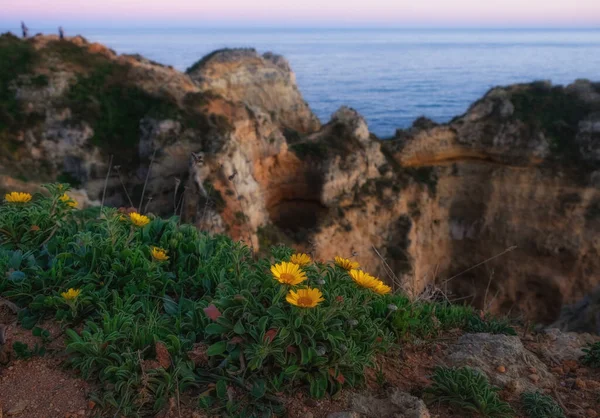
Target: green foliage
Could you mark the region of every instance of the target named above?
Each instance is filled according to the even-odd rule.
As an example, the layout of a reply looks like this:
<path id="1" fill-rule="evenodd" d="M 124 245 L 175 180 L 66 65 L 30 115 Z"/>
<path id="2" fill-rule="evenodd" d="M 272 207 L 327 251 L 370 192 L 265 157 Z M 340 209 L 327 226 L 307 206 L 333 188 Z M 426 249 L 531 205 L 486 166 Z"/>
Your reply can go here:
<path id="1" fill-rule="evenodd" d="M 315 158 L 323 158 L 327 156 L 328 149 L 326 144 L 320 142 L 309 141 L 303 142 L 296 143 L 290 146 L 290 148 L 300 159 Z"/>
<path id="2" fill-rule="evenodd" d="M 45 348 L 36 344 L 31 350 L 27 344 L 19 341 L 13 342 L 13 349 L 15 353 L 16 358 L 22 359 L 26 360 L 36 356 L 43 356 L 45 353 Z"/>
<path id="3" fill-rule="evenodd" d="M 514 116 L 526 124 L 529 129 L 543 131 L 550 141 L 551 149 L 557 158 L 572 162 L 581 162 L 582 160 L 578 144 L 575 139 L 578 129 L 579 121 L 585 117 L 590 111 L 589 107 L 574 94 L 566 91 L 560 86 L 553 87 L 540 83 L 536 83 L 532 87 L 513 93 L 511 99 L 515 109 Z"/>
<path id="4" fill-rule="evenodd" d="M 0 35 L 0 132 L 13 128 L 22 123 L 25 117 L 22 113 L 18 102 L 12 89 L 12 84 L 21 75 L 29 73 L 33 68 L 36 58 L 35 52 L 31 44 L 10 34 Z"/>
<path id="5" fill-rule="evenodd" d="M 215 188 L 211 182 L 206 179 L 203 184 L 205 190 L 206 190 L 209 200 L 214 206 L 215 209 L 220 212 L 225 208 L 226 204 L 224 199 L 221 194 L 219 190 Z"/>
<path id="6" fill-rule="evenodd" d="M 487 317 L 482 320 L 479 316 L 473 315 L 469 320 L 465 329 L 467 332 L 476 333 L 505 334 L 503 335 L 517 335 L 515 329 L 510 326 L 510 322 L 508 318 L 499 318 Z"/>
<path id="7" fill-rule="evenodd" d="M 565 418 L 565 413 L 552 397 L 538 392 L 524 392 L 521 396 L 521 403 L 522 401 L 524 411 L 529 418 Z"/>
<path id="8" fill-rule="evenodd" d="M 509 404 L 501 400 L 498 394 L 498 388 L 491 386 L 486 377 L 480 372 L 474 369 L 466 367 L 460 368 L 455 368 L 437 367 L 431 379 L 433 381 L 432 385 L 425 390 L 429 395 L 433 401 L 438 402 L 446 403 L 459 408 L 471 414 L 477 414 L 484 417 L 498 418 L 513 417 L 514 413 Z"/>
<path id="9" fill-rule="evenodd" d="M 80 187 L 81 185 L 81 181 L 76 178 L 70 173 L 66 172 L 62 172 L 62 173 L 58 175 L 56 180 L 57 182 L 69 184 L 72 187 Z"/>
<path id="10" fill-rule="evenodd" d="M 267 252 L 270 248 L 279 244 L 291 245 L 292 241 L 282 230 L 275 225 L 271 224 L 266 225 L 262 226 L 257 229 L 257 236 L 259 243 L 259 247 L 261 252 Z"/>
<path id="11" fill-rule="evenodd" d="M 54 59 L 88 70 L 100 65 L 106 64 L 107 59 L 103 54 L 93 53 L 86 47 L 78 45 L 67 40 L 58 40 L 48 42 L 44 49 L 42 50 L 44 54 Z"/>
<path id="12" fill-rule="evenodd" d="M 600 368 L 600 342 L 595 342 L 597 343 L 589 344 L 582 349 L 585 354 L 581 358 L 581 362 L 586 365 L 592 367 L 596 368 Z"/>
<path id="13" fill-rule="evenodd" d="M 113 152 L 119 152 L 125 159 L 137 154 L 137 146 L 140 135 L 140 120 L 145 117 L 165 118 L 169 117 L 176 118 L 179 110 L 175 104 L 166 99 L 153 96 L 128 81 L 128 67 L 106 60 L 95 66 L 90 74 L 80 76 L 67 95 L 67 104 L 73 111 L 74 117 L 92 124 L 94 131 L 93 144 L 109 149 Z"/>
<path id="14" fill-rule="evenodd" d="M 115 210 L 106 208 L 102 212 L 74 210 L 60 199 L 68 185 L 48 185 L 48 195 L 36 195 L 28 203 L 3 203 L 0 212 L 0 293 L 22 307 L 19 317 L 24 327 L 33 328 L 43 318 L 54 317 L 67 328 L 73 324 L 85 324 L 80 331 L 66 330 L 70 364 L 86 378 L 97 380 L 99 389 L 94 398 L 102 407 L 117 410 L 123 416 L 143 416 L 158 412 L 174 394 L 195 387 L 211 410 L 241 416 L 253 415 L 248 408 L 261 409 L 266 413 L 280 412 L 281 406 L 269 394 L 307 387 L 311 396 L 319 398 L 337 392 L 345 385 L 356 385 L 364 379 L 364 367 L 371 364 L 376 351 L 387 347 L 391 340 L 387 319 L 375 312 L 380 296 L 355 284 L 345 271 L 331 264 L 316 263 L 305 267 L 308 286 L 321 289 L 325 300 L 315 309 L 301 309 L 286 302 L 287 287 L 273 279 L 269 266 L 290 257 L 292 250 L 282 246 L 273 248 L 269 257 L 255 260 L 249 248 L 222 236 L 210 236 L 189 225 L 181 225 L 178 219 L 153 219 L 143 227 L 137 227 Z M 170 257 L 165 261 L 153 260 L 150 249 L 154 246 L 165 249 Z M 223 384 L 239 393 L 233 403 L 223 398 Z M 70 300 L 63 296 L 70 289 L 80 292 Z M 23 356 L 31 355 L 32 350 L 18 347 Z"/>
<path id="15" fill-rule="evenodd" d="M 380 295 L 356 285 L 346 271 L 330 263 L 313 263 L 302 268 L 308 279 L 302 284 L 322 291 L 324 301 L 314 308 L 298 308 L 285 301 L 290 288 L 272 278 L 271 265 L 289 259 L 294 250 L 282 245 L 272 247 L 265 258 L 256 258 L 248 247 L 223 236 L 211 236 L 175 219 L 152 219 L 143 227 L 134 226 L 129 218 L 110 208 L 76 211 L 61 199 L 69 185 L 57 184 L 25 203 L 4 203 L 0 208 L 0 293 L 22 307 L 18 317 L 22 325 L 46 340 L 49 335 L 35 324 L 52 316 L 66 328 L 84 324 L 66 331 L 70 364 L 84 377 L 98 382 L 98 391 L 94 398 L 97 403 L 124 416 L 148 416 L 162 409 L 171 397 L 193 387 L 200 396 L 198 404 L 211 413 L 241 416 L 280 414 L 282 406 L 272 394 L 306 388 L 313 398 L 337 393 L 344 385 L 356 385 L 364 381 L 364 368 L 373 363 L 375 353 L 388 347 L 395 336 L 403 339 L 432 337 L 444 330 L 465 327 L 473 313 L 471 308 L 439 303 L 411 302 L 405 295 Z M 167 251 L 168 260 L 153 260 L 151 249 L 155 246 Z M 21 356 L 29 357 L 40 350 L 17 346 Z"/>
<path id="16" fill-rule="evenodd" d="M 413 302 L 407 297 L 403 295 L 387 295 L 373 302 L 373 314 L 380 318 L 384 318 L 389 328 L 401 339 L 417 338 L 422 339 L 433 338 L 441 332 L 456 328 L 464 328 L 469 320 L 473 315 L 472 307 L 442 303 Z"/>

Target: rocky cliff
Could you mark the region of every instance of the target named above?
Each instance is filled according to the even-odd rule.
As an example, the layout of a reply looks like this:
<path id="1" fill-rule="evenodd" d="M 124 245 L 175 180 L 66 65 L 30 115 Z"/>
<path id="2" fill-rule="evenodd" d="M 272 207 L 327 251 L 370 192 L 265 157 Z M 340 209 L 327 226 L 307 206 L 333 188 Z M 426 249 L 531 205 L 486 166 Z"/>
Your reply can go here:
<path id="1" fill-rule="evenodd" d="M 438 125 L 421 117 L 409 130 L 399 130 L 393 139 L 382 141 L 370 134 L 363 118 L 352 109 L 341 108 L 322 126 L 300 95 L 291 68 L 283 57 L 249 50 L 219 50 L 194 64 L 185 74 L 137 56 L 117 55 L 107 48 L 78 37 L 62 41 L 46 35 L 24 41 L 5 34 L 0 39 L 0 189 L 36 189 L 40 183 L 57 180 L 72 183 L 82 204 L 132 207 L 161 216 L 179 215 L 201 227 L 243 239 L 257 251 L 282 241 L 325 259 L 353 255 L 367 269 L 417 295 L 434 283 L 450 298 L 464 300 L 497 312 L 521 314 L 534 321 L 549 322 L 557 319 L 562 305 L 579 299 L 600 282 L 600 240 L 600 84 L 580 80 L 565 88 L 542 82 L 494 89 L 448 124 Z"/>

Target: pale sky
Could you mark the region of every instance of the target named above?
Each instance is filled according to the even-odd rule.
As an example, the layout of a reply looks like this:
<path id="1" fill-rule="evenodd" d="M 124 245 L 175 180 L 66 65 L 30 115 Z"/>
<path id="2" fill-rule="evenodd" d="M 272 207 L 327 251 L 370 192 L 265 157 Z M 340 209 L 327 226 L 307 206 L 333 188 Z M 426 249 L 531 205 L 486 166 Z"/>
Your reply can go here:
<path id="1" fill-rule="evenodd" d="M 492 27 L 600 27 L 600 0 L 295 0 L 291 1 L 281 0 L 0 0 L 0 22 L 4 24 L 22 20 L 39 24 L 72 23 L 100 25 L 122 25 L 128 22 L 137 26 L 148 24 L 167 26 L 206 24 L 223 25 L 244 25 L 285 26 L 289 24 L 297 26 L 323 25 L 336 26 L 428 26 L 453 27 L 459 26 Z"/>

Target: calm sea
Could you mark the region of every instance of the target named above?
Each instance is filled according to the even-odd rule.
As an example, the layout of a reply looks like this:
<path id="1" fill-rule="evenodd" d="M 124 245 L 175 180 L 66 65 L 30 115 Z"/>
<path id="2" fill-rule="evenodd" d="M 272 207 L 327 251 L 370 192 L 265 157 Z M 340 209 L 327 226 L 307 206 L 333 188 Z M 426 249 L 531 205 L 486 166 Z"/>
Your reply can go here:
<path id="1" fill-rule="evenodd" d="M 438 122 L 444 122 L 461 113 L 492 86 L 546 79 L 559 84 L 569 83 L 578 78 L 600 79 L 600 30 L 470 30 L 318 29 L 104 29 L 77 30 L 91 41 L 101 42 L 121 53 L 139 53 L 150 59 L 184 70 L 204 55 L 220 47 L 254 47 L 260 52 L 271 51 L 284 55 L 291 64 L 304 97 L 324 123 L 340 105 L 349 105 L 365 116 L 372 131 L 382 137 L 393 135 L 396 128 L 409 126 L 416 117 L 424 115 Z"/>

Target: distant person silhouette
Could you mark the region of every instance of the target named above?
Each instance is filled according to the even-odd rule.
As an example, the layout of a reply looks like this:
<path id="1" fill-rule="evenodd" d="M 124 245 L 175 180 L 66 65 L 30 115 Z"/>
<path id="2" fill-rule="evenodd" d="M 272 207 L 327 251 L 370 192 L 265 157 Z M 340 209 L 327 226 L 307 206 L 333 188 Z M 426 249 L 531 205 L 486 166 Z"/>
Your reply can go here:
<path id="1" fill-rule="evenodd" d="M 59 33 L 59 37 L 61 41 L 62 40 L 64 39 L 64 30 L 62 26 L 61 25 L 58 29 Z"/>
<path id="2" fill-rule="evenodd" d="M 22 34 L 23 38 L 27 38 L 28 36 L 28 28 L 22 20 L 21 24 Z"/>

